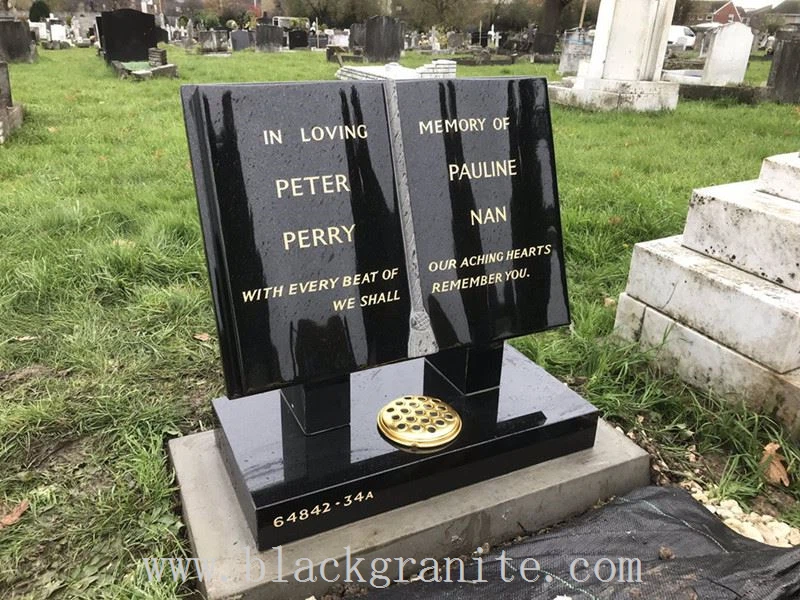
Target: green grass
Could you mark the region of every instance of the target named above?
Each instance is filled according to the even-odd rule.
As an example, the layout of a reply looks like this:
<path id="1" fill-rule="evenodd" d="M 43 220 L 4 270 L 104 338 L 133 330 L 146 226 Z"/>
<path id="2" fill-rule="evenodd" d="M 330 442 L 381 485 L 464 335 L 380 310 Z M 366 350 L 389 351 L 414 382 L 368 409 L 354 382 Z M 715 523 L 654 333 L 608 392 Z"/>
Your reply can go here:
<path id="1" fill-rule="evenodd" d="M 26 105 L 26 124 L 0 151 L 0 465 L 0 512 L 27 498 L 31 506 L 18 523 L 0 531 L 0 597 L 125 598 L 172 598 L 188 590 L 171 583 L 149 584 L 137 561 L 143 557 L 176 556 L 188 552 L 164 444 L 169 437 L 213 427 L 209 401 L 222 392 L 217 344 L 194 339 L 195 333 L 215 333 L 178 92 L 180 83 L 332 79 L 336 68 L 319 53 L 258 54 L 246 52 L 226 58 L 192 56 L 170 47 L 168 57 L 180 67 L 180 80 L 119 81 L 92 50 L 41 51 L 39 64 L 10 66 L 14 99 Z M 575 386 L 617 423 L 656 444 L 674 471 L 697 478 L 721 478 L 721 490 L 747 503 L 765 490 L 756 461 L 765 442 L 781 441 L 794 473 L 800 458 L 774 423 L 747 410 L 702 396 L 649 366 L 646 354 L 608 341 L 615 310 L 604 302 L 624 289 L 633 243 L 681 232 L 692 187 L 756 178 L 762 157 L 798 149 L 800 116 L 793 106 L 682 102 L 675 113 L 658 115 L 598 114 L 553 107 L 553 117 L 574 327 L 521 340 L 520 346 L 549 370 Z M 695 473 L 685 457 L 688 445 L 732 458 L 726 471 Z M 459 67 L 461 75 L 554 74 L 554 66 L 523 63 L 510 67 Z M 786 517 L 800 525 L 800 510 L 788 504 Z M 800 489 L 794 482 L 787 498 L 799 497 Z"/>

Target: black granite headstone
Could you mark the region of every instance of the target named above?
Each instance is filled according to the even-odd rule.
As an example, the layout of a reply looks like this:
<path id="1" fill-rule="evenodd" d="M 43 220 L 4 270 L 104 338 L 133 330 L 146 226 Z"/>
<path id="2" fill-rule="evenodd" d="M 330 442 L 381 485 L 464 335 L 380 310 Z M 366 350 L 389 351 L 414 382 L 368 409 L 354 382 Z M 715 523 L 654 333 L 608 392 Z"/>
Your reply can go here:
<path id="1" fill-rule="evenodd" d="M 284 33 L 282 28 L 268 24 L 259 23 L 256 28 L 256 47 L 258 51 L 265 52 L 276 52 L 283 46 Z"/>
<path id="2" fill-rule="evenodd" d="M 504 348 L 502 340 L 566 324 L 569 320 L 551 127 L 545 80 L 535 78 L 183 86 L 182 97 L 228 395 L 213 404 L 220 423 L 219 445 L 246 518 L 261 550 L 514 469 L 590 447 L 596 430 L 597 411 L 511 348 Z M 422 456 L 396 448 L 377 433 L 375 415 L 389 401 L 411 393 L 443 398 L 463 417 L 463 433 L 445 450 Z"/>
<path id="3" fill-rule="evenodd" d="M 242 30 L 235 30 L 230 33 L 230 39 L 233 52 L 234 51 L 240 51 L 252 47 L 250 31 Z"/>
<path id="4" fill-rule="evenodd" d="M 104 56 L 107 62 L 117 61 L 121 62 L 148 61 L 148 49 L 158 46 L 159 41 L 165 41 L 165 31 L 155 25 L 155 19 L 153 15 L 130 9 L 118 9 L 118 10 L 102 12 L 98 24 Z"/>
<path id="5" fill-rule="evenodd" d="M 368 19 L 366 23 L 365 42 L 365 55 L 368 61 L 375 62 L 393 62 L 399 60 L 404 45 L 403 36 L 403 24 L 397 19 L 386 16 L 375 16 Z"/>
<path id="6" fill-rule="evenodd" d="M 289 49 L 302 48 L 307 48 L 309 45 L 309 35 L 307 30 L 303 29 L 293 29 L 288 32 L 288 45 Z"/>
<path id="7" fill-rule="evenodd" d="M 775 99 L 783 103 L 800 103 L 800 40 L 795 41 L 782 41 L 778 42 L 773 58 L 773 62 L 770 72 L 768 84 L 773 87 Z"/>
<path id="8" fill-rule="evenodd" d="M 185 88 L 184 97 L 193 157 L 213 284 L 229 396 L 237 397 L 284 385 L 321 380 L 376 365 L 468 345 L 483 346 L 569 322 L 547 98 L 542 79 L 520 79 L 499 87 L 495 81 L 402 82 L 387 88 L 399 112 L 393 121 L 402 124 L 403 159 L 389 146 L 384 89 L 381 84 L 276 85 Z M 409 289 L 392 170 L 405 159 L 408 175 L 398 175 L 399 198 L 407 200 L 405 232 L 415 231 L 417 262 Z M 207 146 L 211 173 L 201 160 Z M 418 326 L 409 332 L 409 320 Z"/>
<path id="9" fill-rule="evenodd" d="M 27 23 L 21 21 L 7 20 L 0 20 L 0 61 L 11 62 L 31 62 L 34 58 L 34 47 L 32 43 L 31 34 Z"/>

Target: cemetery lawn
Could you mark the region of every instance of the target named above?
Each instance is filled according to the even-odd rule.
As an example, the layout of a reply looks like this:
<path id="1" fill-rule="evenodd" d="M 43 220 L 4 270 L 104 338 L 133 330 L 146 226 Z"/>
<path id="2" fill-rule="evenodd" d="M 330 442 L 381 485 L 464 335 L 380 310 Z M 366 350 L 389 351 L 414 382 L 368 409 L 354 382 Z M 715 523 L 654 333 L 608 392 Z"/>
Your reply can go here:
<path id="1" fill-rule="evenodd" d="M 13 97 L 27 107 L 26 123 L 0 151 L 0 465 L 0 517 L 28 502 L 18 521 L 0 529 L 0 598 L 172 598 L 190 593 L 191 584 L 148 582 L 142 558 L 189 555 L 175 484 L 166 457 L 166 439 L 214 427 L 209 401 L 223 392 L 216 337 L 178 92 L 179 85 L 192 82 L 332 79 L 336 68 L 321 53 L 299 52 L 265 56 L 246 52 L 227 58 L 196 57 L 170 47 L 168 57 L 180 67 L 180 80 L 118 81 L 93 50 L 41 51 L 37 65 L 11 65 Z M 523 351 L 581 393 L 656 456 L 657 476 L 663 482 L 691 478 L 756 510 L 778 512 L 795 526 L 800 525 L 798 470 L 800 453 L 771 419 L 701 394 L 648 366 L 647 355 L 610 339 L 617 295 L 624 289 L 634 243 L 681 233 L 692 188 L 755 178 L 763 157 L 798 149 L 800 112 L 797 107 L 682 101 L 674 115 L 592 114 L 554 106 L 553 115 L 573 326 L 516 342 Z M 781 491 L 765 483 L 759 467 L 763 446 L 774 440 L 782 445 L 792 483 Z M 555 66 L 524 63 L 510 67 L 458 68 L 461 75 L 555 74 Z M 765 80 L 762 64 L 755 64 L 753 79 Z M 409 58 L 412 67 L 427 59 Z"/>

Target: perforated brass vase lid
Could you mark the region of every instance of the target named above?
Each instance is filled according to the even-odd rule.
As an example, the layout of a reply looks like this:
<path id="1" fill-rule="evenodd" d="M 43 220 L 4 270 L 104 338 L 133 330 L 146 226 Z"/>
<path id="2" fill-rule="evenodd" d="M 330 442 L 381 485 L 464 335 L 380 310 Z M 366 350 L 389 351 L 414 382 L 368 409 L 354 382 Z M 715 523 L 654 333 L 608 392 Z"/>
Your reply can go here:
<path id="1" fill-rule="evenodd" d="M 422 396 L 405 396 L 391 401 L 380 410 L 378 416 L 378 429 L 391 442 L 412 451 L 421 450 L 434 450 L 447 444 L 455 439 L 461 431 L 462 423 L 460 415 L 448 404 L 434 397 Z"/>

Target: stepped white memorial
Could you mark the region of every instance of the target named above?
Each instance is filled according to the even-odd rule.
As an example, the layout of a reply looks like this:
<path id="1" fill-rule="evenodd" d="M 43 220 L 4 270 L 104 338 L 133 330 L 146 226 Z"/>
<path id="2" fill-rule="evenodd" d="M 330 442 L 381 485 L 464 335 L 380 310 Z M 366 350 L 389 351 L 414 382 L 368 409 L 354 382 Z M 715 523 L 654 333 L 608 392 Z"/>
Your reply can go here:
<path id="1" fill-rule="evenodd" d="M 646 348 L 656 348 L 656 360 L 689 383 L 725 396 L 744 399 L 754 408 L 775 416 L 794 432 L 800 432 L 800 153 L 793 153 L 769 157 L 763 163 L 759 179 L 699 189 L 693 193 L 683 235 L 636 244 L 626 290 L 620 296 L 615 326 L 617 334 Z"/>
<path id="2" fill-rule="evenodd" d="M 599 110 L 616 110 L 651 111 L 674 110 L 678 102 L 679 85 L 672 82 L 662 82 L 661 78 L 668 39 L 668 34 L 675 6 L 675 0 L 601 0 L 590 61 L 579 64 L 577 77 L 567 78 L 549 85 L 550 99 L 555 103 Z"/>

